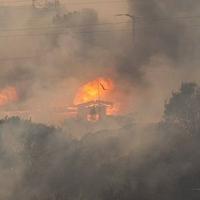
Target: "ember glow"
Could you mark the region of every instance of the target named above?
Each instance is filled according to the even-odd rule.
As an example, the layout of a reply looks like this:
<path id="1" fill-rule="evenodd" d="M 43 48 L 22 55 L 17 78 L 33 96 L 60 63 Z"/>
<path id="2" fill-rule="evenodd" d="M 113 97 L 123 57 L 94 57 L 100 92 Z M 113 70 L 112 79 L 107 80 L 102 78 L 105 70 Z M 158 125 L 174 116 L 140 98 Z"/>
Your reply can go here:
<path id="1" fill-rule="evenodd" d="M 107 115 L 114 115 L 118 113 L 119 111 L 119 103 L 117 102 L 116 101 L 115 95 L 116 89 L 114 82 L 114 81 L 109 78 L 102 78 L 102 77 L 91 81 L 81 86 L 76 95 L 74 101 L 74 105 L 78 105 L 83 104 L 90 102 L 100 102 L 104 101 L 112 104 L 112 106 L 108 106 L 106 112 Z"/>
<path id="2" fill-rule="evenodd" d="M 1 90 L 0 91 L 0 106 L 4 106 L 9 104 L 10 103 L 17 101 L 18 97 L 16 89 L 13 87 L 9 87 L 5 88 Z"/>
<path id="3" fill-rule="evenodd" d="M 107 78 L 98 78 L 88 83 L 87 83 L 81 87 L 78 91 L 74 100 L 74 103 L 75 105 L 85 103 L 92 101 L 103 100 L 110 100 L 114 89 L 114 84 L 112 80 Z"/>

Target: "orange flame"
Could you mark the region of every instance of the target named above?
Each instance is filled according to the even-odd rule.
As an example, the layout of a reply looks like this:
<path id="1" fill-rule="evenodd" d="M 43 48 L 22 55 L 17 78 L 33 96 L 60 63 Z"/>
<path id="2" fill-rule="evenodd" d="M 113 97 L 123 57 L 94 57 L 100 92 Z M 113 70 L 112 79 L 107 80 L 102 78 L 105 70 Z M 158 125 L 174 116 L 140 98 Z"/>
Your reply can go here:
<path id="1" fill-rule="evenodd" d="M 93 101 L 97 101 L 97 100 L 109 102 L 113 103 L 113 106 L 108 107 L 106 112 L 108 116 L 109 115 L 114 115 L 118 114 L 120 109 L 119 102 L 116 102 L 116 90 L 114 82 L 109 78 L 102 78 L 102 77 L 94 80 L 83 85 L 78 91 L 74 99 L 74 105 L 77 105 Z"/>
<path id="2" fill-rule="evenodd" d="M 13 102 L 17 101 L 18 97 L 16 89 L 13 87 L 9 87 L 5 88 L 1 90 L 0 91 L 0 106 L 4 106 L 12 102 Z"/>
<path id="3" fill-rule="evenodd" d="M 110 100 L 111 95 L 114 89 L 114 84 L 112 80 L 107 78 L 99 78 L 97 79 L 87 83 L 80 88 L 76 96 L 75 95 L 74 103 L 75 105 L 84 103 L 92 101 L 101 100 L 107 101 Z"/>

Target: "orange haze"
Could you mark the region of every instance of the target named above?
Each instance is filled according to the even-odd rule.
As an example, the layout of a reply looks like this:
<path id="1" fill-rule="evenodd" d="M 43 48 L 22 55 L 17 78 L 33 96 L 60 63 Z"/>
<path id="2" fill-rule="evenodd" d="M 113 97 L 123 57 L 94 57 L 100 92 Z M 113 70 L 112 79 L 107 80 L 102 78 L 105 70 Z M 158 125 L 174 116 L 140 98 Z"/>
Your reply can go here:
<path id="1" fill-rule="evenodd" d="M 112 93 L 114 89 L 114 84 L 112 80 L 107 78 L 99 78 L 97 79 L 87 83 L 81 87 L 75 97 L 74 102 L 75 105 L 84 103 L 92 101 L 100 100 L 109 101 L 111 97 Z"/>
<path id="2" fill-rule="evenodd" d="M 1 90 L 0 91 L 0 106 L 4 106 L 12 102 L 15 102 L 18 98 L 17 92 L 15 88 L 13 87 L 9 87 L 5 88 Z"/>
<path id="3" fill-rule="evenodd" d="M 91 101 L 95 101 L 99 100 L 104 101 L 108 101 L 113 103 L 113 106 L 107 109 L 107 114 L 110 115 L 114 115 L 118 113 L 119 111 L 119 104 L 120 103 L 116 102 L 115 93 L 115 86 L 114 81 L 109 78 L 104 78 L 100 77 L 102 78 L 98 78 L 87 83 L 80 87 L 75 97 L 74 101 L 74 105 L 76 105 L 86 103 Z"/>

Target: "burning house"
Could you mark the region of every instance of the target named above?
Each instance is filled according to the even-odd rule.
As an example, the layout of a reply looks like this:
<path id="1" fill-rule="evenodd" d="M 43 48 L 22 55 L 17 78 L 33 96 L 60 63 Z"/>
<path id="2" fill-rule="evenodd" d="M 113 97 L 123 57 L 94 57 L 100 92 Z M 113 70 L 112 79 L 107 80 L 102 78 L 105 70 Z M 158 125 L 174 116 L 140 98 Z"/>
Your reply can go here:
<path id="1" fill-rule="evenodd" d="M 106 118 L 107 114 L 107 109 L 112 108 L 113 104 L 112 102 L 108 102 L 99 100 L 95 101 L 91 101 L 86 103 L 80 104 L 76 106 L 77 108 L 77 117 L 81 119 L 85 119 L 89 121 L 98 121 L 102 119 Z"/>
<path id="2" fill-rule="evenodd" d="M 46 56 L 49 52 L 49 48 L 54 53 L 54 47 L 58 44 L 60 33 L 62 37 L 65 32 L 67 36 L 68 31 L 73 33 L 74 29 L 65 29 L 69 26 L 79 26 L 85 24 L 97 24 L 98 18 L 97 13 L 89 9 L 69 12 L 64 5 L 57 0 L 31 0 L 24 3 L 14 4 L 2 3 L 0 7 L 0 15 L 1 19 L 0 24 L 2 29 L 9 33 L 8 39 L 12 38 L 12 39 L 16 45 L 23 44 L 25 46 L 18 51 L 13 48 L 12 54 L 21 56 L 4 56 L 7 58 L 13 57 L 16 62 L 14 65 L 19 66 L 20 69 L 26 69 L 26 65 L 30 63 L 30 72 L 35 64 L 39 65 L 46 61 Z M 57 103 L 49 105 L 41 106 L 39 101 L 33 106 L 29 107 L 28 103 L 24 101 L 23 103 L 18 105 L 24 93 L 24 88 L 21 89 L 21 84 L 11 85 L 14 89 L 9 89 L 8 92 L 3 91 L 0 101 L 0 107 L 2 104 L 2 115 L 8 115 L 31 116 L 34 120 L 34 115 L 39 119 L 42 114 L 47 112 L 53 114 L 44 114 L 45 118 L 50 118 L 49 116 L 56 115 L 56 119 L 60 118 L 65 119 L 72 116 L 76 116 L 77 118 L 89 121 L 97 121 L 105 118 L 111 113 L 110 111 L 114 105 L 113 100 L 115 99 L 109 97 L 113 89 L 113 82 L 108 78 L 99 78 L 84 85 L 79 89 L 75 97 L 72 108 L 65 104 L 66 98 L 61 104 Z M 41 42 L 48 46 L 47 50 L 42 48 L 38 51 Z M 27 74 L 29 74 L 28 68 L 27 66 Z M 10 103 L 14 104 L 9 107 Z M 78 38 L 82 36 L 77 35 Z M 30 101 L 33 105 L 32 100 L 31 99 Z"/>
<path id="3" fill-rule="evenodd" d="M 114 87 L 113 84 L 112 80 L 104 78 L 99 78 L 97 79 L 87 83 L 80 88 L 79 88 L 78 92 L 75 97 L 74 102 L 74 106 L 69 109 L 72 115 L 73 114 L 74 115 L 79 119 L 95 122 L 106 118 L 110 113 L 109 111 L 113 109 L 114 105 L 114 103 L 110 101 L 110 95 L 112 92 Z"/>

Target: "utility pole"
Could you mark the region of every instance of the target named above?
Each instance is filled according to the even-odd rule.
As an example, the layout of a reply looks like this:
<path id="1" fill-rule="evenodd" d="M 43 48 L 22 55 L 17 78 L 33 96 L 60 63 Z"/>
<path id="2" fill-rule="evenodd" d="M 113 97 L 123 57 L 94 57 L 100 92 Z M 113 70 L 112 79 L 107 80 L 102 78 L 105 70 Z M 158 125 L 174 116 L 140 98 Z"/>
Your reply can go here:
<path id="1" fill-rule="evenodd" d="M 130 47 L 133 53 L 133 56 L 132 63 L 135 67 L 137 64 L 137 58 L 136 49 L 137 33 L 137 22 L 136 24 L 137 17 L 134 15 L 128 14 L 124 13 L 126 14 L 119 14 L 116 16 L 125 16 L 131 18 L 132 22 L 132 40 L 133 42 L 131 46 Z"/>
<path id="2" fill-rule="evenodd" d="M 36 0 L 32 0 L 32 7 L 35 8 L 36 8 Z"/>
<path id="3" fill-rule="evenodd" d="M 60 5 L 60 1 L 58 0 L 54 0 L 54 5 L 55 9 Z"/>
<path id="4" fill-rule="evenodd" d="M 118 14 L 115 16 L 126 16 L 130 18 L 131 18 L 131 19 L 133 23 L 133 45 L 135 45 L 136 39 L 136 28 L 137 24 L 136 23 L 136 19 L 135 15 L 127 14 Z"/>

